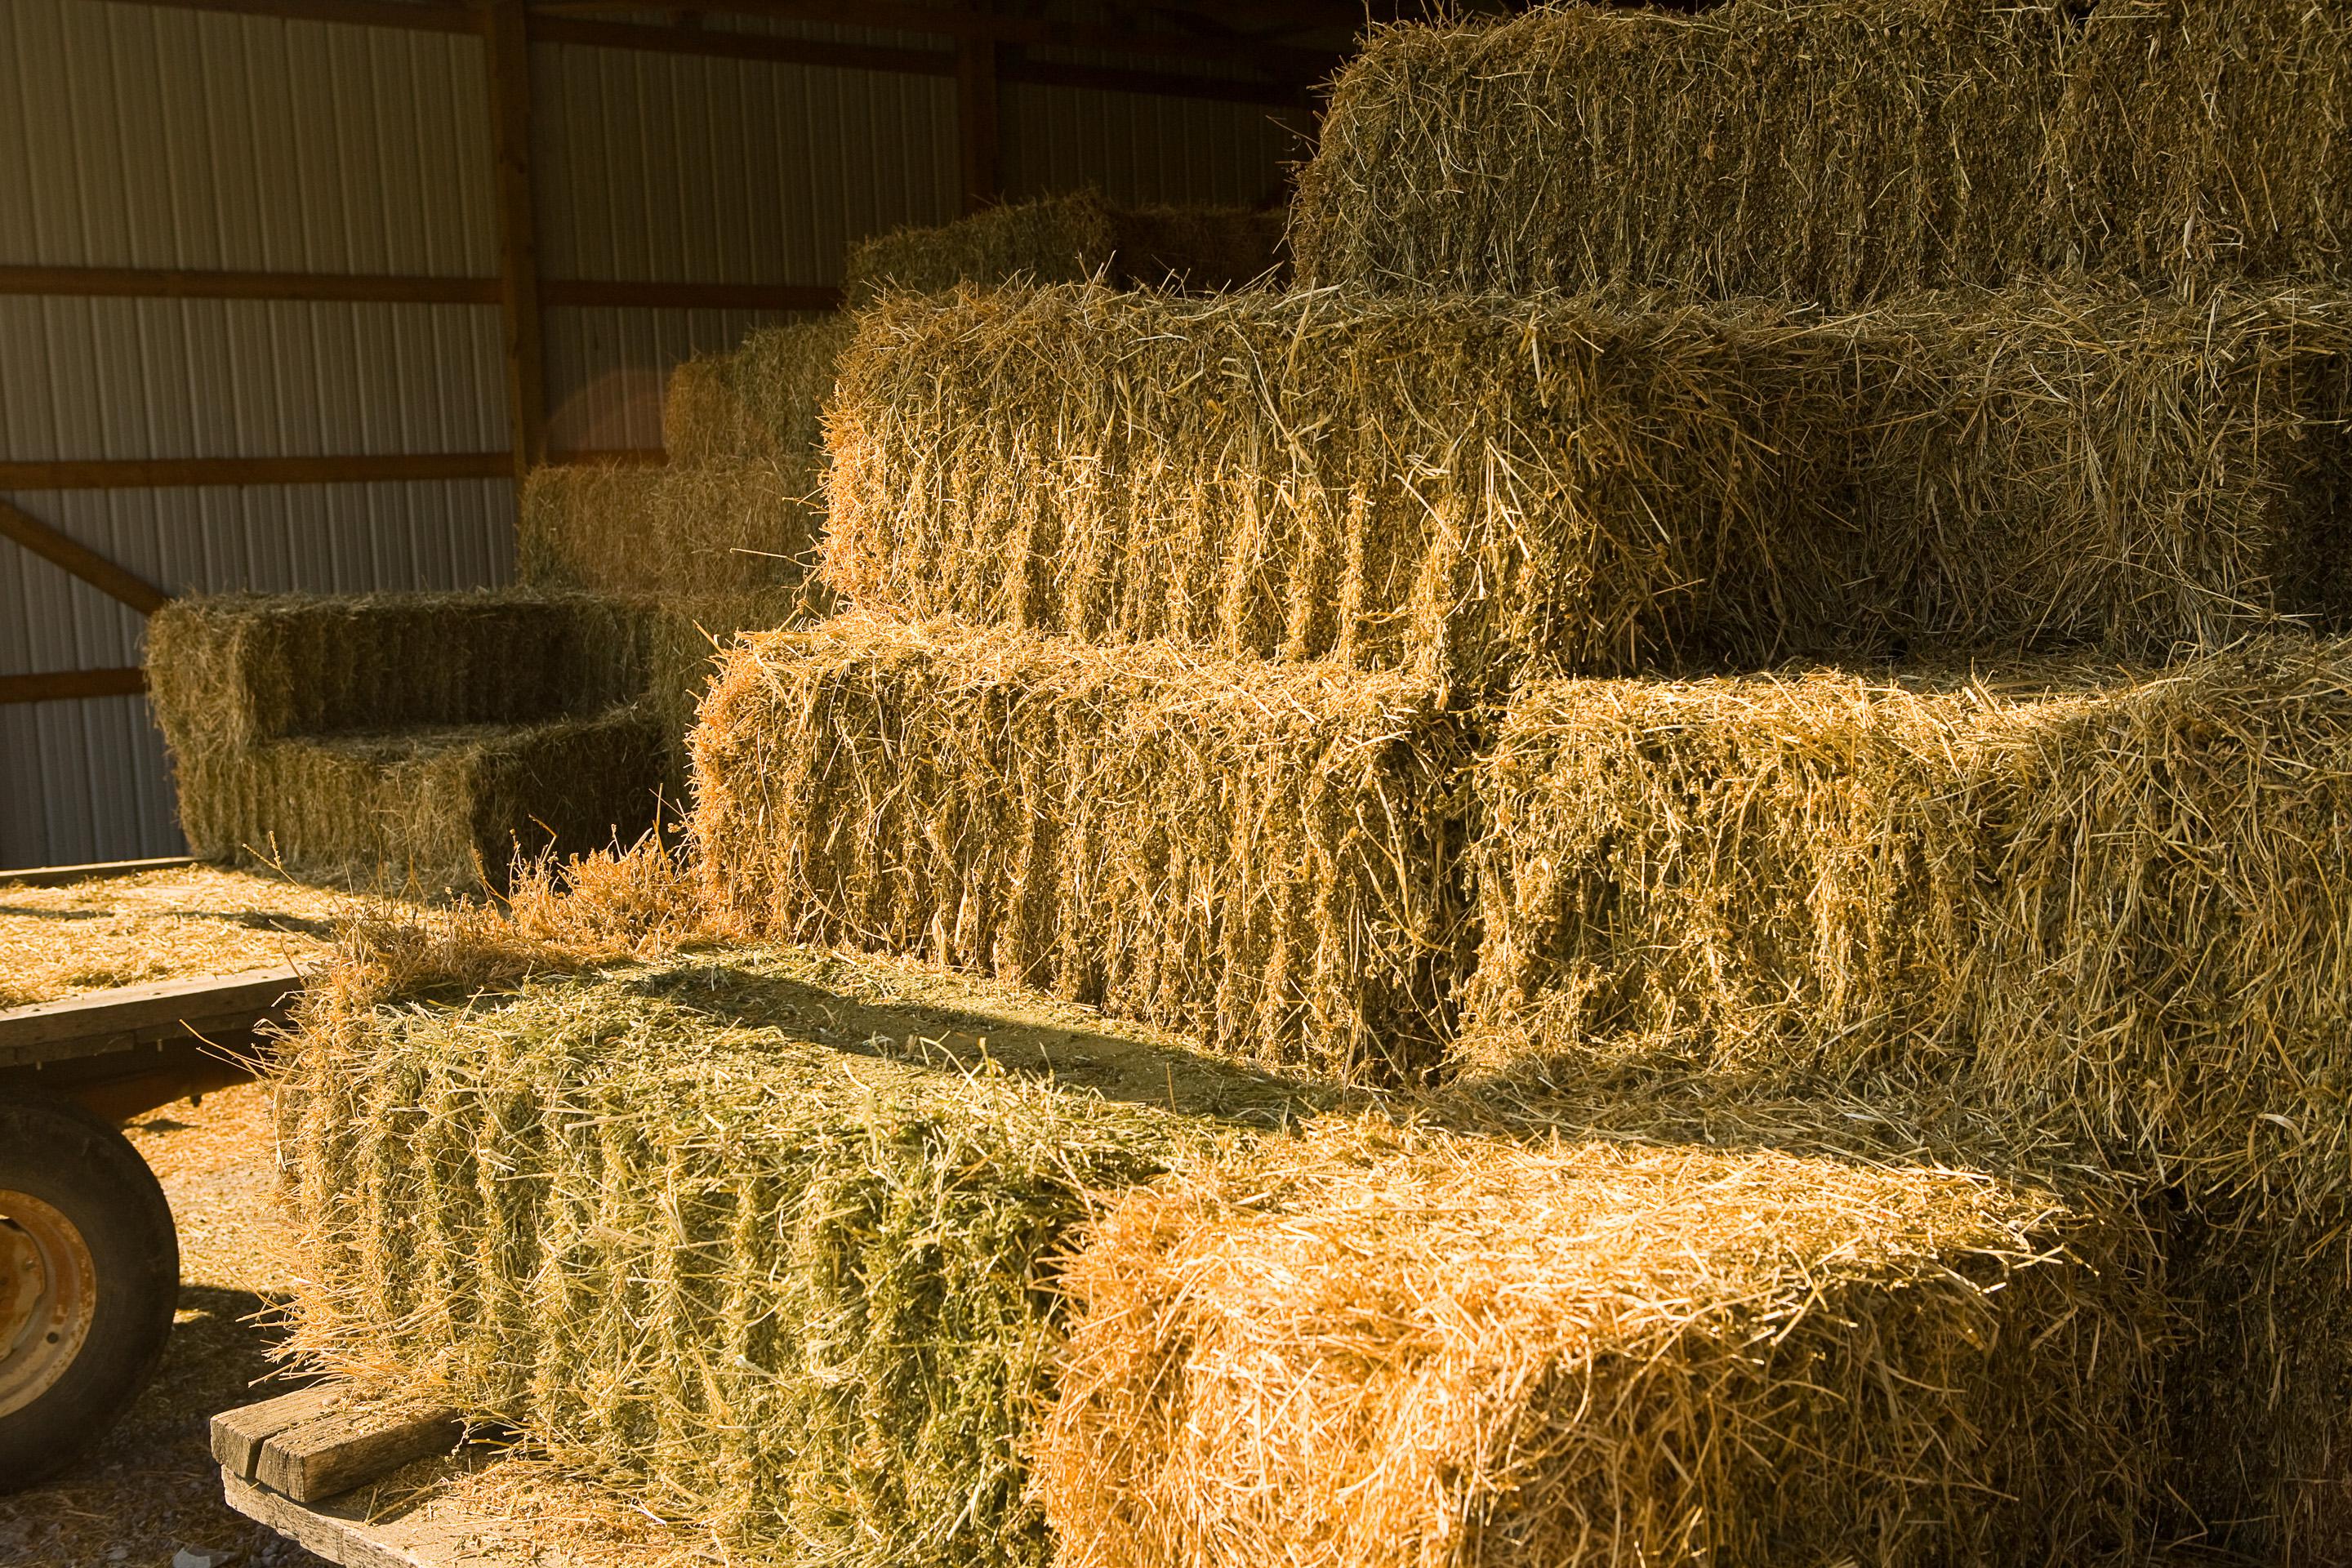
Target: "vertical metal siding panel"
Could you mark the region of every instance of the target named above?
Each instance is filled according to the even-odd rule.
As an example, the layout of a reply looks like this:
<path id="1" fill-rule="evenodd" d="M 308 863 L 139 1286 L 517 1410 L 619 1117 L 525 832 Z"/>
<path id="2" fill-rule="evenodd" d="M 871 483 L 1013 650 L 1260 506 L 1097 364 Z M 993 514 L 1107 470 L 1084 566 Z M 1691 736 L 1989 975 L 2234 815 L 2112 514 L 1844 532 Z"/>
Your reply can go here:
<path id="1" fill-rule="evenodd" d="M 1254 204 L 1284 184 L 1287 164 L 1298 157 L 1299 138 L 1276 110 L 1260 105 L 1015 83 L 1004 89 L 1008 191 L 1022 198 L 1094 185 L 1113 204 Z"/>

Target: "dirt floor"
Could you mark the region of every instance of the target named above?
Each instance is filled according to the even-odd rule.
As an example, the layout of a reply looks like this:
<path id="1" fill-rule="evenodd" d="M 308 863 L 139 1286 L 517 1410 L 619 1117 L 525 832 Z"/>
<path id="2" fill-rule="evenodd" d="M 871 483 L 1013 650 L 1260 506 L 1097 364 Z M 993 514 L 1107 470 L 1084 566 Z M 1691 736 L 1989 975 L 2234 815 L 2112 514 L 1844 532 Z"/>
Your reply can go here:
<path id="1" fill-rule="evenodd" d="M 270 1373 L 268 1328 L 254 1321 L 284 1283 L 284 1234 L 273 1196 L 274 1144 L 265 1089 L 245 1086 L 166 1107 L 140 1119 L 128 1133 L 160 1177 L 177 1220 L 183 1257 L 180 1311 L 164 1362 L 155 1380 L 120 1426 L 90 1457 L 45 1487 L 0 1499 L 0 1563 L 12 1568 L 167 1568 L 182 1548 L 238 1550 L 237 1568 L 310 1568 L 320 1560 L 226 1509 L 207 1444 L 207 1420 L 216 1411 L 281 1391 L 285 1385 L 255 1386 Z"/>

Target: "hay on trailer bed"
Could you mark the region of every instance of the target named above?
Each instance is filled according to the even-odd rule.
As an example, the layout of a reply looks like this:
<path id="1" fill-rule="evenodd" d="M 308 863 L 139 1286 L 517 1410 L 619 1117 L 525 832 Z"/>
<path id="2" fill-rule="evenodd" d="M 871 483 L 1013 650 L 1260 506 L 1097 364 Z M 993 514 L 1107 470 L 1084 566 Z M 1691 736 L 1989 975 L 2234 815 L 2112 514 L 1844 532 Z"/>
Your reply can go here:
<path id="1" fill-rule="evenodd" d="M 1872 1149 L 1853 1131 L 1782 1148 L 1728 1121 L 1709 1131 L 1720 1146 L 1554 1124 L 1550 1138 L 1525 1143 L 1348 1118 L 1130 1191 L 1090 1230 L 1060 1280 L 1076 1306 L 1055 1405 L 1034 1445 L 1040 1490 L 1068 1568 L 1243 1568 L 1278 1556 L 1299 1568 L 1553 1568 L 1628 1563 L 2042 1563 L 2103 1561 L 2147 1544 L 2143 1513 L 2157 1469 L 2146 1394 L 2162 1333 L 2151 1331 L 2147 1240 L 2137 1219 L 2098 1185 L 2065 1194 L 2028 1178 Z"/>
<path id="2" fill-rule="evenodd" d="M 1412 680 L 1320 666 L 1202 662 L 1162 646 L 1104 649 L 941 623 L 904 624 L 859 611 L 806 629 L 745 639 L 729 656 L 693 737 L 696 801 L 692 830 L 718 908 L 773 938 L 917 953 L 1197 1035 L 1220 1053 L 1272 1064 L 1302 1063 L 1347 1079 L 1399 1081 L 1428 1068 L 1449 1034 L 1470 941 L 1457 871 L 1466 733 Z"/>
<path id="3" fill-rule="evenodd" d="M 1499 24 L 1381 29 L 1338 79 L 1316 156 L 1302 173 L 1289 238 L 1303 281 L 1516 293 L 1673 286 L 1719 298 L 1760 294 L 1853 304 L 1910 290 L 2080 270 L 2193 289 L 2229 279 L 2342 274 L 2352 217 L 2352 17 L 2305 0 L 2106 0 L 2095 7 L 1983 0 L 1749 0 L 1695 16 L 1558 5 Z"/>
<path id="4" fill-rule="evenodd" d="M 1050 1275 L 1093 1197 L 1270 1128 L 1330 1097 L 1199 1058 L 1146 1033 L 1106 1027 L 1089 1013 L 895 963 L 810 952 L 736 952 L 616 965 L 436 1007 L 373 996 L 347 974 L 310 1013 L 280 1072 L 280 1116 L 308 1255 L 296 1344 L 312 1364 L 447 1396 L 472 1413 L 513 1423 L 567 1465 L 605 1478 L 758 1558 L 908 1567 L 1045 1563 L 1050 1549 L 1017 1448 L 1050 1384 L 1062 1311 Z"/>
<path id="5" fill-rule="evenodd" d="M 862 308 L 889 292 L 941 293 L 967 284 L 1076 282 L 1098 278 L 1114 286 L 1222 290 L 1250 283 L 1279 268 L 1285 216 L 1282 212 L 1213 206 L 1111 207 L 1097 194 L 1085 192 L 998 206 L 943 226 L 903 228 L 862 241 L 848 253 L 845 290 L 852 308 Z"/>
<path id="6" fill-rule="evenodd" d="M 2222 645 L 2279 614 L 2343 616 L 2352 603 L 2346 503 L 2352 499 L 2352 306 L 2336 296 L 2235 296 L 2194 309 L 2126 292 L 2042 289 L 1932 296 L 1843 318 L 1767 307 L 1385 299 L 1346 290 L 1190 300 L 1080 286 L 889 301 L 866 315 L 831 410 L 825 582 L 856 604 L 1099 640 L 1171 638 L 1215 650 L 1402 668 L 1480 695 L 1528 677 L 1911 648 L 2097 647 L 2132 657 Z"/>
<path id="7" fill-rule="evenodd" d="M 52 886 L 23 886 L 0 872 L 0 1009 L 50 1002 L 100 989 L 225 973 L 289 962 L 309 964 L 328 955 L 337 924 L 362 912 L 360 903 L 348 892 L 295 883 L 286 878 L 201 865 L 177 867 Z"/>

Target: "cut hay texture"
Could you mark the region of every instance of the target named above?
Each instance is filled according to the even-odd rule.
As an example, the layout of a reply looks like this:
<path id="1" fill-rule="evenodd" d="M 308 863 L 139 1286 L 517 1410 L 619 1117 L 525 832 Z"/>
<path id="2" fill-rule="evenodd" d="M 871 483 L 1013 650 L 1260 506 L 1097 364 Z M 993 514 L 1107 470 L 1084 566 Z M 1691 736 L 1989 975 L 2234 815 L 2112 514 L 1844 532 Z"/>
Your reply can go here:
<path id="1" fill-rule="evenodd" d="M 194 852 L 208 859 L 265 859 L 338 878 L 465 889 L 502 882 L 512 856 L 555 842 L 579 851 L 651 826 L 662 763 L 660 726 L 641 701 L 647 686 L 646 620 L 636 608 L 593 598 L 521 594 L 430 594 L 338 598 L 232 595 L 176 601 L 150 621 L 147 668 L 154 707 L 174 759 L 183 826 Z"/>
<path id="2" fill-rule="evenodd" d="M 313 1010 L 279 1072 L 279 1111 L 308 1255 L 296 1343 L 317 1365 L 450 1398 L 471 1413 L 512 1423 L 562 1462 L 629 1487 L 646 1507 L 691 1518 L 753 1560 L 940 1568 L 1046 1563 L 1050 1547 L 1017 1448 L 1050 1384 L 1062 1308 L 1050 1272 L 1093 1199 L 1284 1117 L 1298 1091 L 1101 1026 L 1087 1015 L 882 963 L 740 952 L 539 981 L 457 1006 L 410 1006 L 348 992 Z"/>
<path id="3" fill-rule="evenodd" d="M 1478 769 L 1483 830 L 1472 852 L 1484 940 L 1457 1059 L 1465 1068 L 1574 1082 L 1696 1079 L 1748 1093 L 1830 1081 L 1854 1094 L 1937 1093 L 2058 1131 L 2167 1185 L 2179 1209 L 2175 1291 L 2197 1337 L 2172 1378 L 2182 1429 L 2248 1433 L 2223 1451 L 2193 1449 L 2175 1489 L 2215 1535 L 2266 1560 L 2346 1562 L 2352 1360 L 2336 1302 L 2352 1270 L 2352 916 L 2340 894 L 2352 857 L 2352 645 L 2279 637 L 2158 672 L 2035 668 L 2025 680 L 1827 674 L 1695 682 L 1561 682 L 1524 692 Z"/>
<path id="4" fill-rule="evenodd" d="M 2352 605 L 2345 503 L 2352 492 L 2352 310 L 2340 296 L 2235 296 L 2195 309 L 2124 291 L 2036 289 L 1916 300 L 1844 317 L 1768 307 L 1381 298 L 1347 290 L 1193 300 L 1076 286 L 888 300 L 866 314 L 828 416 L 830 514 L 820 571 L 833 591 L 865 606 L 1114 643 L 1163 637 L 1212 650 L 1402 669 L 1474 698 L 1534 677 L 1926 649 L 2097 647 L 2135 658 L 2221 646 L 2281 614 L 2340 618 Z"/>
<path id="5" fill-rule="evenodd" d="M 1672 287 L 1719 298 L 1759 294 L 1851 304 L 1913 290 L 2077 270 L 2192 289 L 2233 278 L 2340 275 L 2352 222 L 2352 22 L 2339 6 L 2293 0 L 2109 0 L 2093 6 L 1973 0 L 1746 0 L 1692 16 L 1563 5 L 1496 25 L 1381 29 L 1339 77 L 1316 156 L 1301 174 L 1289 238 L 1302 281 L 1517 293 Z"/>
<path id="6" fill-rule="evenodd" d="M 1278 272 L 1285 217 L 1283 211 L 1204 206 L 1112 207 L 1090 191 L 997 206 L 941 226 L 904 228 L 859 242 L 848 254 L 845 291 L 852 308 L 863 308 L 889 292 L 943 293 L 963 284 L 1074 282 L 1098 279 L 1115 287 L 1213 291 L 1241 287 Z"/>
<path id="7" fill-rule="evenodd" d="M 1744 1568 L 1799 1563 L 2038 1564 L 2106 1561 L 2147 1545 L 2140 1510 L 2154 1480 L 2143 1394 L 2156 1343 L 2145 1331 L 2147 1253 L 2130 1216 L 2034 1183 L 1946 1164 L 1727 1139 L 1723 1148 L 1580 1135 L 1570 1127 L 1534 1145 L 1339 1118 L 1246 1156 L 1131 1190 L 1094 1226 L 1060 1280 L 1076 1305 L 1056 1404 L 1033 1446 L 1039 1486 L 1066 1568 L 1435 1568 L 1686 1563 Z"/>
<path id="8" fill-rule="evenodd" d="M 697 799 L 691 830 L 719 909 L 772 938 L 902 952 L 1003 978 L 1193 1035 L 1221 1054 L 1270 1064 L 1301 1064 L 1348 1081 L 1404 1081 L 1431 1068 L 1449 1035 L 1470 942 L 1458 868 L 1467 735 L 1412 680 L 1320 666 L 1202 662 L 1168 647 L 1104 648 L 940 623 L 909 624 L 858 612 L 808 628 L 745 640 L 730 652 L 693 737 Z"/>

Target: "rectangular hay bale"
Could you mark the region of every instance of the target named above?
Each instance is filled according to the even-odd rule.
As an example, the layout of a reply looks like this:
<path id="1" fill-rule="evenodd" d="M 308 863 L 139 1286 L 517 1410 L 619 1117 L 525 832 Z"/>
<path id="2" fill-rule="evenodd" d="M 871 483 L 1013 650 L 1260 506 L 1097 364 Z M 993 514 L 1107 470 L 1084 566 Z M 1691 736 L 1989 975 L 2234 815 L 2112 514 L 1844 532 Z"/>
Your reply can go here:
<path id="1" fill-rule="evenodd" d="M 1068 1007 L 887 962 L 739 950 L 618 965 L 434 1006 L 354 993 L 312 1011 L 278 1072 L 278 1110 L 307 1259 L 296 1339 L 314 1365 L 450 1399 L 470 1414 L 513 1423 L 567 1466 L 595 1473 L 754 1561 L 815 1561 L 880 1568 L 1045 1568 L 1051 1545 L 1027 1487 L 1018 1443 L 1049 1391 L 1062 1312 L 1051 1273 L 1097 1190 L 1115 1190 L 1316 1102 L 1297 1086 L 1223 1067 Z"/>
<path id="2" fill-rule="evenodd" d="M 522 581 L 543 587 L 629 595 L 721 595 L 796 585 L 803 576 L 822 521 L 814 465 L 752 460 L 654 468 L 606 464 L 570 464 L 536 468 L 524 483 L 520 504 L 518 565 Z"/>
<path id="3" fill-rule="evenodd" d="M 1431 1066 L 1451 1028 L 1470 942 L 1458 870 L 1465 731 L 1409 679 L 1322 666 L 1203 662 L 1167 647 L 1108 648 L 856 613 L 808 628 L 744 640 L 729 656 L 693 738 L 696 804 L 691 830 L 719 909 L 774 938 L 906 952 L 1021 983 L 1197 1036 L 1220 1053 L 1270 1064 L 1302 1063 L 1348 1079 L 1408 1080 Z"/>
<path id="4" fill-rule="evenodd" d="M 2192 291 L 2233 279 L 2342 277 L 2352 214 L 2352 23 L 2338 7 L 2296 0 L 2103 0 L 2096 6 L 1993 0 L 1748 0 L 1696 15 L 1560 5 L 1495 25 L 1402 26 L 1379 31 L 1337 80 L 1316 156 L 1302 172 L 1290 236 L 1301 279 L 1310 284 L 1515 293 L 1676 287 L 1720 299 L 1759 294 L 1854 305 L 1919 289 L 1992 284 L 2047 274 L 2113 275 Z"/>
<path id="5" fill-rule="evenodd" d="M 834 456 L 821 574 L 849 601 L 917 618 L 944 616 L 1096 640 L 1177 639 L 1215 651 L 1402 668 L 1475 700 L 1529 678 L 1921 650 L 2101 648 L 2128 658 L 2222 646 L 2282 616 L 2343 621 L 2352 598 L 2352 301 L 2329 294 L 2233 295 L 2197 308 L 2110 289 L 1930 295 L 1843 317 L 1763 306 L 1383 299 L 1344 290 L 1192 300 L 1077 287 L 890 301 L 870 312 L 844 365 L 827 434 Z"/>
<path id="6" fill-rule="evenodd" d="M 1040 1491 L 1066 1568 L 1244 1568 L 1278 1557 L 1297 1568 L 1565 1568 L 1627 1563 L 2034 1565 L 2144 1558 L 2155 1459 L 2144 1396 L 2151 1369 L 2145 1239 L 2134 1217 L 2096 1189 L 2066 1197 L 2031 1178 L 1846 1147 L 1790 1150 L 1715 1131 L 1723 1146 L 1576 1131 L 1527 1143 L 1336 1118 L 1242 1158 L 1130 1188 L 1088 1232 L 1061 1279 L 1075 1305 L 1057 1402 L 1032 1445 Z"/>

